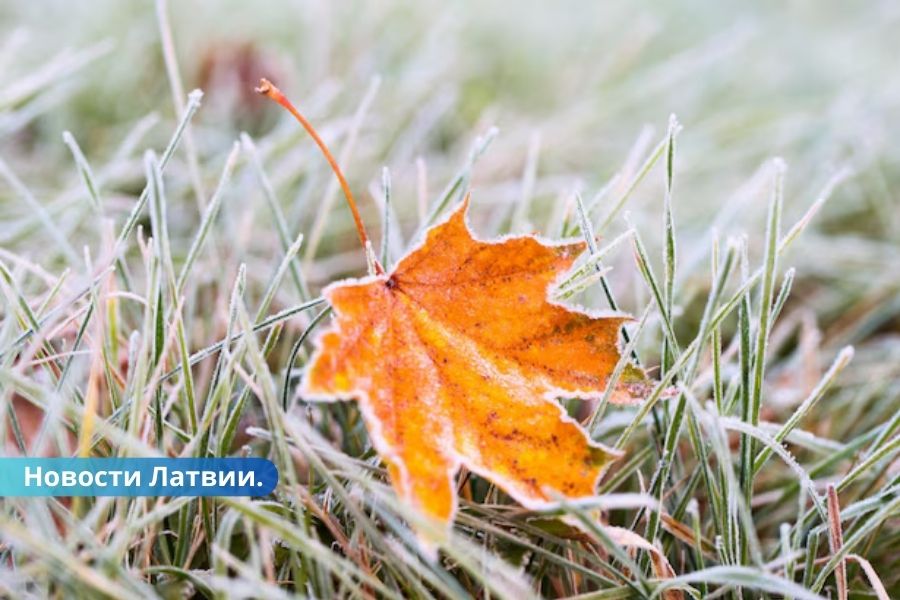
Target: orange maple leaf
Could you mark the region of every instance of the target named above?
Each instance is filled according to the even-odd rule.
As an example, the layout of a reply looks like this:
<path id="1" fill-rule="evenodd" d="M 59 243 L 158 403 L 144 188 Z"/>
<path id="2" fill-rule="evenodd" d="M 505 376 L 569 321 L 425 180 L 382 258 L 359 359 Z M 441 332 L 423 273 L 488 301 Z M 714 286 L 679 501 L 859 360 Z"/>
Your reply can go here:
<path id="1" fill-rule="evenodd" d="M 332 327 L 317 338 L 315 353 L 301 383 L 301 394 L 312 400 L 357 399 L 375 448 L 387 463 L 393 485 L 403 500 L 425 516 L 449 526 L 458 505 L 453 480 L 462 464 L 496 483 L 527 508 L 547 507 L 554 497 L 580 498 L 592 495 L 604 467 L 621 453 L 592 442 L 576 421 L 566 415 L 556 397 L 599 398 L 619 360 L 618 335 L 626 316 L 593 314 L 549 302 L 547 292 L 585 248 L 585 243 L 543 243 L 533 236 L 510 237 L 494 242 L 476 241 L 465 222 L 468 198 L 442 223 L 430 229 L 422 245 L 404 257 L 390 274 L 372 257 L 373 276 L 331 284 L 323 292 L 337 315 Z M 371 246 L 351 190 L 334 157 L 311 124 L 270 80 L 261 79 L 257 91 L 286 108 L 312 137 L 333 170 L 345 194 L 362 246 L 371 254 Z M 645 390 L 644 372 L 631 365 L 611 398 L 615 402 L 630 402 L 633 392 Z"/>
<path id="2" fill-rule="evenodd" d="M 442 223 L 429 230 L 423 244 L 400 261 L 392 272 L 334 283 L 323 290 L 336 315 L 332 325 L 316 339 L 316 349 L 301 384 L 301 395 L 310 400 L 354 399 L 358 401 L 375 448 L 387 464 L 391 480 L 400 497 L 423 514 L 448 525 L 458 507 L 453 478 L 462 465 L 492 481 L 527 508 L 543 508 L 557 495 L 575 499 L 592 495 L 604 467 L 621 453 L 592 442 L 579 424 L 564 412 L 556 397 L 599 398 L 619 358 L 618 337 L 625 315 L 603 316 L 549 302 L 548 290 L 584 249 L 584 242 L 548 244 L 532 236 L 509 237 L 491 243 L 475 239 L 465 222 L 468 198 Z M 630 401 L 625 384 L 613 396 L 614 402 Z M 643 373 L 632 367 L 629 376 L 643 378 Z"/>

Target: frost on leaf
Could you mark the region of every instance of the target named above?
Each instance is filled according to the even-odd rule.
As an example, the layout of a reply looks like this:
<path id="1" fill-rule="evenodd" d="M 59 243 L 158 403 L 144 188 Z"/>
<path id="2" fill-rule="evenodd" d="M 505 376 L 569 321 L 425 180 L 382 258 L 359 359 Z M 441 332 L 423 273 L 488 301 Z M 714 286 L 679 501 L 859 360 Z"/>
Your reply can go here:
<path id="1" fill-rule="evenodd" d="M 443 222 L 430 229 L 423 244 L 403 258 L 391 273 L 331 284 L 323 293 L 335 310 L 335 321 L 317 340 L 316 349 L 300 388 L 304 397 L 313 400 L 354 399 L 358 401 L 375 448 L 387 464 L 394 488 L 407 504 L 440 523 L 449 524 L 458 505 L 453 480 L 461 464 L 492 481 L 528 508 L 547 506 L 556 497 L 580 498 L 593 495 L 601 472 L 619 453 L 590 441 L 584 430 L 563 411 L 556 397 L 599 398 L 619 358 L 618 337 L 625 316 L 596 316 L 548 301 L 548 291 L 584 249 L 584 243 L 547 244 L 532 236 L 510 237 L 493 243 L 474 239 L 465 221 L 466 201 Z M 616 403 L 632 401 L 629 389 L 639 388 L 644 374 L 630 366 L 623 382 L 611 396 Z"/>

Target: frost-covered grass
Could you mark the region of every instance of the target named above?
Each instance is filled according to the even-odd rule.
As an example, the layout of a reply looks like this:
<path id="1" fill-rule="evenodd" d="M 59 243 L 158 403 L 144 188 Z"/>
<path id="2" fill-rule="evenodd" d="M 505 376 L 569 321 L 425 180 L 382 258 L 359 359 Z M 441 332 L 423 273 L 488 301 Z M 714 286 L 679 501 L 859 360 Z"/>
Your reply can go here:
<path id="1" fill-rule="evenodd" d="M 899 73 L 895 66 L 899 11 L 889 3 L 602 3 L 198 2 L 156 6 L 119 2 L 7 4 L 0 9 L 0 444 L 6 454 L 176 456 L 248 454 L 273 458 L 282 473 L 277 492 L 267 499 L 0 500 L 0 597 L 31 597 L 497 597 L 649 598 L 675 588 L 700 597 L 879 597 L 900 597 L 900 324 Z M 319 128 L 348 174 L 374 239 L 388 216 L 387 256 L 396 261 L 431 214 L 473 189 L 472 223 L 480 236 L 533 231 L 555 237 L 595 231 L 604 274 L 586 278 L 575 300 L 598 309 L 616 306 L 635 315 L 630 347 L 660 384 L 640 407 L 570 405 L 598 440 L 627 452 L 602 482 L 595 504 L 564 506 L 574 529 L 555 514 L 530 514 L 474 474 L 461 479 L 461 507 L 454 532 L 436 564 L 421 556 L 353 404 L 310 405 L 294 392 L 316 328 L 330 317 L 318 291 L 329 281 L 366 271 L 351 220 L 327 165 L 297 124 L 250 91 L 259 75 L 273 78 Z M 602 523 L 626 528 L 656 543 L 677 577 L 662 574 L 647 551 L 624 548 Z M 390 179 L 390 208 L 385 211 L 383 166 Z"/>

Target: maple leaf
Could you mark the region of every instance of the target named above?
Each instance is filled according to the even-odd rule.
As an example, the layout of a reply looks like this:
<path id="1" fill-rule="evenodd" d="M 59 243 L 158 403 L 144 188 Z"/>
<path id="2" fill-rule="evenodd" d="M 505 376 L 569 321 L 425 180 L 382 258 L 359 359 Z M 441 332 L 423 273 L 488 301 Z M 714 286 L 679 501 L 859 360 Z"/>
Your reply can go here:
<path id="1" fill-rule="evenodd" d="M 548 507 L 555 495 L 573 498 L 592 496 L 604 467 L 620 453 L 592 442 L 577 422 L 565 414 L 556 397 L 600 397 L 619 358 L 618 336 L 626 315 L 603 316 L 549 302 L 547 293 L 559 276 L 569 269 L 584 247 L 584 243 L 547 244 L 532 236 L 508 237 L 492 243 L 474 239 L 466 223 L 468 197 L 446 220 L 430 229 L 422 245 L 403 258 L 392 272 L 331 284 L 323 292 L 336 313 L 332 325 L 316 339 L 316 349 L 301 383 L 301 395 L 310 400 L 355 399 L 359 404 L 374 446 L 387 465 L 393 486 L 406 503 L 440 523 L 451 523 L 457 504 L 453 478 L 462 465 L 495 483 L 526 508 Z M 631 401 L 626 382 L 613 395 L 613 401 Z M 643 380 L 643 372 L 630 366 L 625 379 Z"/>

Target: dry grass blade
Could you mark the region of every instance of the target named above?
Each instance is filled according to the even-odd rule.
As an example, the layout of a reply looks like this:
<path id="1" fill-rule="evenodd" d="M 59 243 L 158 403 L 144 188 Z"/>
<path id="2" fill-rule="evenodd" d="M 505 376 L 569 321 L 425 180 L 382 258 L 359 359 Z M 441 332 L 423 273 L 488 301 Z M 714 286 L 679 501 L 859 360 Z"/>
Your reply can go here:
<path id="1" fill-rule="evenodd" d="M 830 551 L 834 554 L 840 552 L 843 546 L 843 532 L 841 522 L 840 506 L 838 497 L 834 486 L 829 484 L 827 491 L 827 496 L 829 544 Z M 839 600 L 847 600 L 848 594 L 846 567 L 846 561 L 840 559 L 834 571 Z"/>

